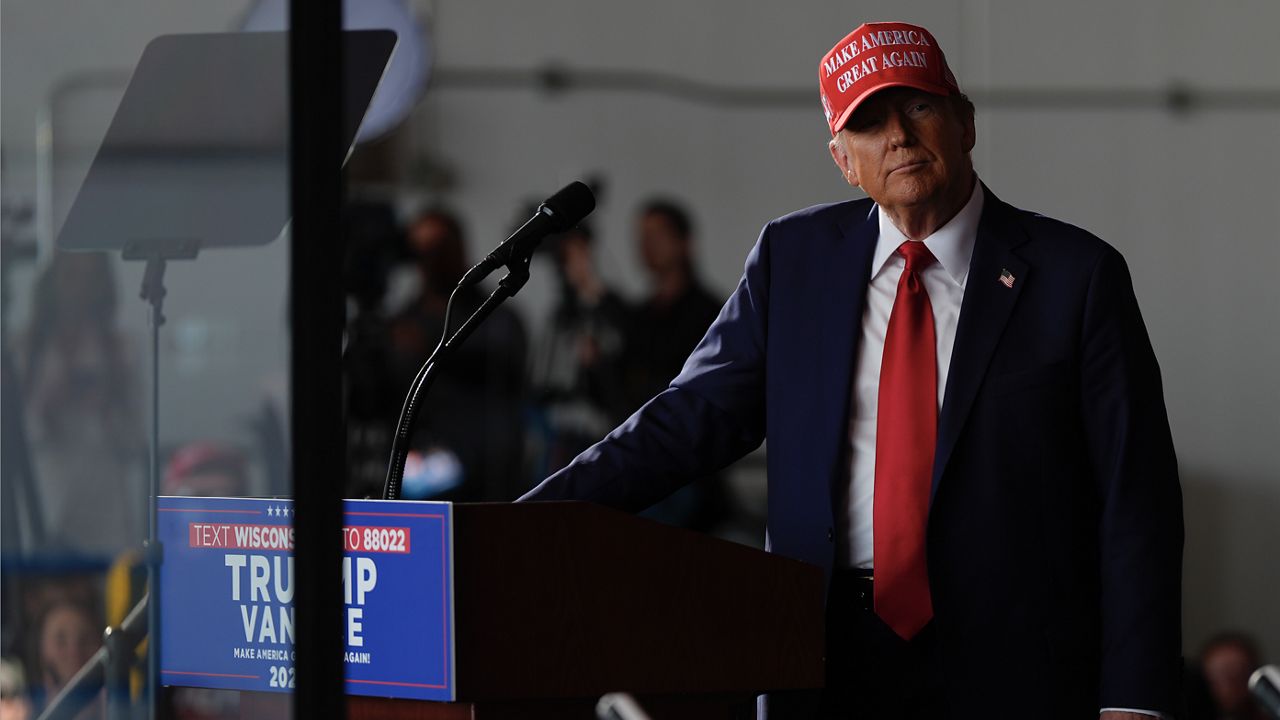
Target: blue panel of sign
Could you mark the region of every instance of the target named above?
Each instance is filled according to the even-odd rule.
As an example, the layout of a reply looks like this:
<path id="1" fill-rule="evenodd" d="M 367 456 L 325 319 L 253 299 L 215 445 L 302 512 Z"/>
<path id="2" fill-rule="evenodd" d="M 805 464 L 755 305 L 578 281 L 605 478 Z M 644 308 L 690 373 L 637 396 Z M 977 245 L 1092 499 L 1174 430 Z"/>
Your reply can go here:
<path id="1" fill-rule="evenodd" d="M 294 683 L 294 644 L 293 502 L 286 500 L 164 497 L 159 499 L 159 537 L 165 548 L 160 577 L 161 617 L 161 677 L 163 684 L 240 690 L 288 692 Z M 343 579 L 346 682 L 348 693 L 442 701 L 454 701 L 454 674 L 451 505 L 444 503 L 369 500 L 345 502 Z"/>

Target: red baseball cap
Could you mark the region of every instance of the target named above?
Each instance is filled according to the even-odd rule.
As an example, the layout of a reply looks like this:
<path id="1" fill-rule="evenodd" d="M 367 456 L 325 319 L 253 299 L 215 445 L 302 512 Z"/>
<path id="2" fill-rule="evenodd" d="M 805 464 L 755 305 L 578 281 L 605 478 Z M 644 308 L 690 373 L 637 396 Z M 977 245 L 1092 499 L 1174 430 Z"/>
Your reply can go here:
<path id="1" fill-rule="evenodd" d="M 832 48 L 819 63 L 819 77 L 821 98 L 826 118 L 833 136 L 842 128 L 858 105 L 877 91 L 893 86 L 906 86 L 943 96 L 959 94 L 960 90 L 941 49 L 930 32 L 923 27 L 899 22 L 879 22 L 860 25 Z"/>

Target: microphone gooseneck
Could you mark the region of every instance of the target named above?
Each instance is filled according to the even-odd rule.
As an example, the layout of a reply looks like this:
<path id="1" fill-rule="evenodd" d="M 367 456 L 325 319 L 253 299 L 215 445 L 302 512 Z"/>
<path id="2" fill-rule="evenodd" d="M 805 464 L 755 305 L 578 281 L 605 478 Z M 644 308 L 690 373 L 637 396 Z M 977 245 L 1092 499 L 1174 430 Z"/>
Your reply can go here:
<path id="1" fill-rule="evenodd" d="M 572 228 L 595 208 L 593 192 L 583 183 L 576 181 L 566 186 L 542 203 L 531 218 L 480 262 L 469 270 L 451 293 L 446 308 L 440 342 L 417 372 L 408 390 L 394 435 L 383 491 L 383 499 L 399 499 L 412 429 L 421 406 L 421 399 L 454 349 L 506 299 L 515 295 L 528 280 L 530 263 L 534 250 L 547 235 Z M 450 336 L 450 320 L 456 297 L 461 289 L 475 285 L 498 268 L 505 266 L 510 271 L 498 282 L 498 287 L 472 315 Z"/>

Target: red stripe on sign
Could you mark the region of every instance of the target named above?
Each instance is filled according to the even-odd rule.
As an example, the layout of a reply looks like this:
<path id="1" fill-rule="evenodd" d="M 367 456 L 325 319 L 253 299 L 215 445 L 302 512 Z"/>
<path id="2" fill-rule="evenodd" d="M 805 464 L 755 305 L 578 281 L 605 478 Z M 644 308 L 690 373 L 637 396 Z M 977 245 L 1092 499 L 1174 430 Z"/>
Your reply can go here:
<path id="1" fill-rule="evenodd" d="M 447 686 L 449 682 L 449 651 L 451 640 L 449 636 L 450 627 L 449 620 L 448 591 L 450 575 L 446 574 L 441 578 L 442 600 L 442 636 L 443 640 L 442 663 L 444 670 L 444 682 Z M 441 547 L 442 551 L 441 562 L 442 573 L 448 571 L 447 540 L 443 518 L 441 518 Z"/>
<path id="2" fill-rule="evenodd" d="M 379 685 L 413 687 L 440 689 L 445 689 L 447 685 L 389 681 L 368 680 L 346 679 L 346 682 L 351 683 Z"/>
<path id="3" fill-rule="evenodd" d="M 236 510 L 214 509 L 184 508 L 157 508 L 157 512 L 195 513 L 210 513 L 233 514 L 261 515 L 263 511 L 251 510 Z"/>
<path id="4" fill-rule="evenodd" d="M 367 512 L 346 512 L 345 515 L 352 516 L 365 516 L 388 517 L 418 517 L 439 519 L 443 520 L 444 516 L 441 514 L 404 513 Z"/>
<path id="5" fill-rule="evenodd" d="M 217 673 L 186 671 L 160 670 L 162 674 L 194 676 L 219 677 L 253 679 L 260 679 L 258 675 L 237 674 Z"/>

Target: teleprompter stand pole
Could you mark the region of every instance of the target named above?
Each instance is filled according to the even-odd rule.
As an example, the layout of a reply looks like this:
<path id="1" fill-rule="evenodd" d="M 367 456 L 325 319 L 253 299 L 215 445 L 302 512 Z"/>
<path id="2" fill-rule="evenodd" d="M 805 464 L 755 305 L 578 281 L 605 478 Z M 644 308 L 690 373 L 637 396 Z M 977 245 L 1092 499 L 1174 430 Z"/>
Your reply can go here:
<path id="1" fill-rule="evenodd" d="M 150 432 L 148 454 L 148 534 L 144 549 L 148 586 L 147 621 L 149 641 L 147 651 L 147 690 L 151 697 L 148 706 L 148 718 L 155 720 L 159 686 L 160 613 L 159 572 L 163 551 L 158 539 L 157 499 L 160 491 L 159 466 L 159 346 L 160 328 L 164 324 L 163 303 L 167 292 L 163 280 L 167 262 L 163 255 L 156 254 L 146 259 L 140 297 L 150 305 L 151 387 Z"/>
<path id="2" fill-rule="evenodd" d="M 160 421 L 160 329 L 165 322 L 164 303 L 167 292 L 164 282 L 164 274 L 169 261 L 195 259 L 199 245 L 190 241 L 150 241 L 127 244 L 122 254 L 124 261 L 145 261 L 144 272 L 139 295 L 150 307 L 150 412 L 148 452 L 147 537 L 142 550 L 147 572 L 147 658 L 146 691 L 149 695 L 147 718 L 155 720 L 160 684 L 159 659 L 160 643 L 160 612 L 159 572 L 163 557 L 163 549 L 158 538 L 157 500 L 160 490 L 159 445 Z M 108 711 L 110 718 L 123 717 L 127 703 L 110 702 Z"/>

